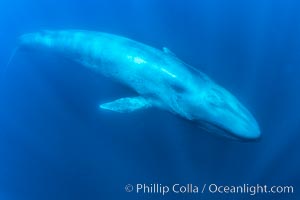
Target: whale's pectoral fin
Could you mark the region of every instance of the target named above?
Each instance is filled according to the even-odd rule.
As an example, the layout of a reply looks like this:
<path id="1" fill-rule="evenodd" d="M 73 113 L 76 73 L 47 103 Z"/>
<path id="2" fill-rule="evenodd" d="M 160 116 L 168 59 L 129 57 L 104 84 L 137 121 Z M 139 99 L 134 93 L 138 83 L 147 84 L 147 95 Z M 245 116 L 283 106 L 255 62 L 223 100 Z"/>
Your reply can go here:
<path id="1" fill-rule="evenodd" d="M 102 109 L 118 112 L 123 113 L 127 113 L 142 109 L 145 109 L 151 107 L 151 105 L 150 101 L 140 96 L 136 97 L 133 97 L 121 98 L 114 101 L 102 104 L 99 107 Z"/>

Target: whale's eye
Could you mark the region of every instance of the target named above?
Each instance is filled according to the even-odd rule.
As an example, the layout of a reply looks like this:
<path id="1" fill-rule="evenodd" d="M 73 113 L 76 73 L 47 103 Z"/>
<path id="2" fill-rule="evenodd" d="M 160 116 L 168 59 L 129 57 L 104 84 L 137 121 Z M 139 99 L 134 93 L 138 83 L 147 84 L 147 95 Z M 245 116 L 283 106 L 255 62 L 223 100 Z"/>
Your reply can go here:
<path id="1" fill-rule="evenodd" d="M 213 89 L 207 94 L 206 98 L 210 104 L 216 107 L 219 107 L 224 106 L 225 102 L 224 103 L 223 95 L 218 91 Z"/>
<path id="2" fill-rule="evenodd" d="M 186 88 L 185 88 L 182 86 L 178 84 L 171 84 L 171 88 L 178 93 L 182 93 L 186 92 Z"/>

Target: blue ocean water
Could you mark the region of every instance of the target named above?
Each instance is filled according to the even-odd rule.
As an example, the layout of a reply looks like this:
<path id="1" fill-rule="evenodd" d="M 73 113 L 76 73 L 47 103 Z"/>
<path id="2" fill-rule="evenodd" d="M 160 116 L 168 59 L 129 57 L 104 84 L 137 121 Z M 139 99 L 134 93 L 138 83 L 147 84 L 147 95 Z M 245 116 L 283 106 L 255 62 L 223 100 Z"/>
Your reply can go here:
<path id="1" fill-rule="evenodd" d="M 6 200 L 65 199 L 212 199 L 299 199 L 300 175 L 299 143 L 300 139 L 300 26 L 299 2 L 295 0 L 285 1 L 258 0 L 250 1 L 232 0 L 228 1 L 214 0 L 207 1 L 111 0 L 59 1 L 14 0 L 0 2 L 0 65 L 2 73 L 0 84 L 0 199 Z M 62 58 L 36 51 L 17 51 L 8 68 L 4 70 L 12 51 L 17 45 L 17 37 L 24 33 L 42 30 L 43 29 L 82 29 L 107 32 L 122 35 L 158 48 L 167 47 L 187 63 L 199 69 L 237 96 L 256 118 L 260 125 L 263 137 L 257 142 L 239 142 L 230 140 L 207 133 L 184 120 L 164 111 L 153 109 L 127 114 L 119 114 L 100 111 L 97 104 L 134 94 L 130 90 L 75 63 Z M 202 194 L 201 189 L 205 185 L 234 186 L 242 185 L 293 186 L 294 193 L 241 194 L 210 192 L 206 189 Z M 199 193 L 169 193 L 164 196 L 160 193 L 126 192 L 124 188 L 128 184 L 132 184 L 134 188 L 139 184 L 170 186 L 177 183 L 182 185 L 191 184 L 199 187 Z"/>

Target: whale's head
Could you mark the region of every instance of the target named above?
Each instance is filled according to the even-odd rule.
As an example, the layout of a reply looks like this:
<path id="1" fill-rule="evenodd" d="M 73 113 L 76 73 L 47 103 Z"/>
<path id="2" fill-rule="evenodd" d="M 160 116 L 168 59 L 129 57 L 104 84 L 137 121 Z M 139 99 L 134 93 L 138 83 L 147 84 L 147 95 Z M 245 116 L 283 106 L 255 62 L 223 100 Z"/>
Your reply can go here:
<path id="1" fill-rule="evenodd" d="M 181 104 L 183 111 L 181 112 L 185 115 L 184 117 L 195 122 L 199 124 L 199 126 L 211 132 L 217 133 L 228 137 L 243 140 L 255 140 L 259 138 L 261 134 L 259 126 L 257 122 L 251 113 L 228 91 L 222 87 L 211 81 L 207 77 L 206 83 L 201 83 L 200 86 L 196 86 L 187 88 L 186 93 L 181 99 L 182 104 Z"/>

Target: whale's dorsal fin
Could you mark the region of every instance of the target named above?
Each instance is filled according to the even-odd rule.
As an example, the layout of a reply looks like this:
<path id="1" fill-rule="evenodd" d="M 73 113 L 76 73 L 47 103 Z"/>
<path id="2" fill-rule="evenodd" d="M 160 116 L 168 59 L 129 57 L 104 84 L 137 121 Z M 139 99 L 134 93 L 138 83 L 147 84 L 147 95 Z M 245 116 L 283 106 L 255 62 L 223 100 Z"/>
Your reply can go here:
<path id="1" fill-rule="evenodd" d="M 171 50 L 166 47 L 163 47 L 163 50 L 164 52 L 173 56 L 176 56 Z"/>
<path id="2" fill-rule="evenodd" d="M 121 98 L 114 101 L 102 104 L 99 107 L 102 109 L 113 111 L 121 113 L 127 113 L 142 109 L 146 109 L 152 106 L 149 100 L 146 99 L 140 96 L 136 96 L 138 97 L 131 97 Z"/>

